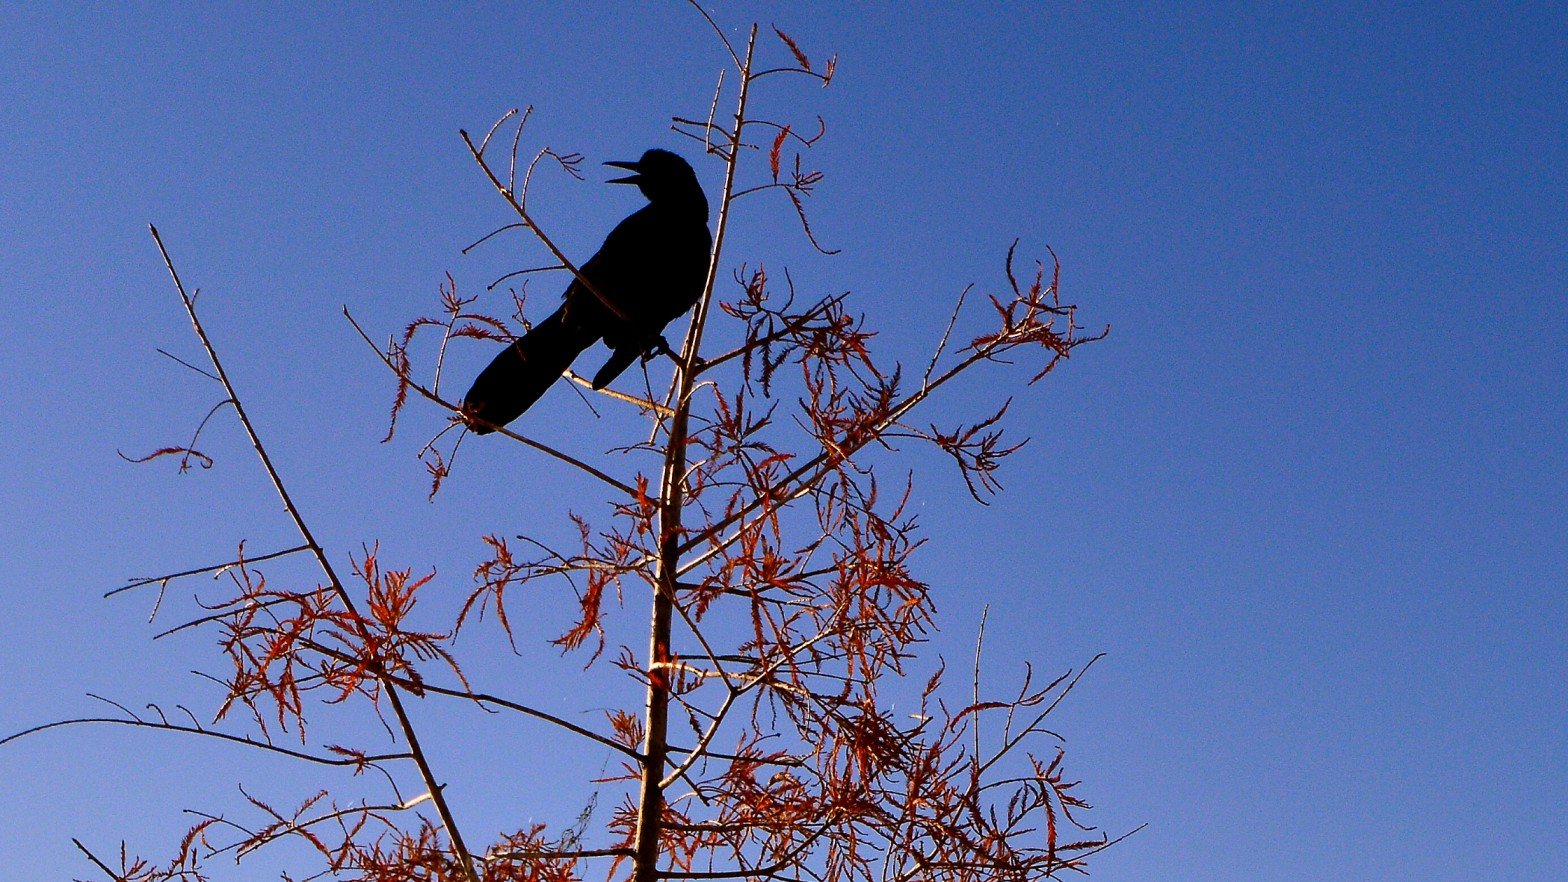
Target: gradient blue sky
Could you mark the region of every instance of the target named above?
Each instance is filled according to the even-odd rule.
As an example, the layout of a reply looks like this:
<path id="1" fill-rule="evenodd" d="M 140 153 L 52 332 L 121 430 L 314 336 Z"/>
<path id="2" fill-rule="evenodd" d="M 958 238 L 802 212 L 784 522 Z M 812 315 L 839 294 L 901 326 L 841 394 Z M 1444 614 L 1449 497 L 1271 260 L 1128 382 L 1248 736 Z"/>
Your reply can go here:
<path id="1" fill-rule="evenodd" d="M 995 286 L 1008 242 L 1062 256 L 1065 295 L 1114 332 L 1013 407 L 1017 427 L 1035 441 L 1010 464 L 1008 493 L 982 510 L 935 460 L 916 459 L 930 541 L 922 559 L 948 629 L 930 651 L 965 659 L 983 604 L 992 604 L 987 672 L 1000 691 L 1025 658 L 1053 671 L 1108 653 L 1055 720 L 1105 830 L 1150 826 L 1094 864 L 1094 879 L 1306 880 L 1360 878 L 1559 880 L 1568 872 L 1568 527 L 1568 10 L 1561 4 L 986 5 L 981 9 L 718 3 L 725 24 L 778 22 L 815 55 L 838 51 L 841 72 L 830 90 L 769 86 L 758 97 L 781 118 L 827 118 L 816 229 L 842 256 L 813 257 L 778 204 L 742 215 L 731 258 L 788 265 L 806 291 L 854 290 L 857 303 L 911 360 L 940 332 L 952 296 L 969 281 Z M 389 561 L 437 567 L 457 595 L 486 532 L 521 530 L 585 485 L 502 446 L 465 448 L 466 467 L 433 505 L 413 453 L 436 416 L 416 408 L 398 441 L 381 446 L 388 383 L 338 314 L 345 303 L 383 333 L 429 307 L 445 271 L 470 291 L 531 258 L 517 239 L 458 254 L 507 215 L 456 138 L 517 105 L 537 105 L 527 141 L 618 160 L 655 145 L 694 152 L 666 130 L 669 115 L 701 113 L 722 59 L 704 24 L 680 3 L 311 8 L 7 5 L 0 12 L 0 462 L 0 731 L 97 710 L 85 693 L 211 708 L 211 693 L 184 672 L 214 657 L 206 639 L 149 643 L 148 599 L 99 599 L 123 579 L 223 559 L 243 537 L 257 550 L 289 543 L 288 527 L 232 425 L 210 431 L 217 469 L 184 477 L 115 457 L 178 441 L 216 398 L 153 349 L 196 353 L 145 227 L 159 224 L 296 496 L 338 558 L 378 538 Z M 286 803 L 315 789 L 291 767 L 156 733 L 75 730 L 0 748 L 0 855 L 31 879 L 91 875 L 68 838 L 161 851 L 186 824 L 181 807 L 233 808 L 242 779 Z M 600 755 L 497 753 L 471 712 L 426 715 L 458 809 L 480 829 L 576 813 L 572 776 L 599 770 Z M 635 198 L 589 183 L 548 179 L 534 197 L 572 254 L 585 255 Z M 547 652 L 505 662 L 530 700 L 577 710 L 584 695 Z M 620 431 L 557 391 L 565 433 Z M 976 408 L 996 401 L 992 382 L 963 389 Z M 545 735 L 505 722 L 507 737 Z"/>

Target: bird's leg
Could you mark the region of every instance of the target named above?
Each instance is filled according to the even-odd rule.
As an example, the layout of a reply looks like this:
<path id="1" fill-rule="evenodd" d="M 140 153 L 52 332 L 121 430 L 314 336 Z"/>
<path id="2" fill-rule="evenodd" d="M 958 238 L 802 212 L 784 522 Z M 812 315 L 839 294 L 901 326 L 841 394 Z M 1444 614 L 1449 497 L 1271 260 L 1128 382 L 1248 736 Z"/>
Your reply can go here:
<path id="1" fill-rule="evenodd" d="M 666 355 L 673 359 L 678 361 L 678 356 L 674 353 L 665 337 L 661 334 L 645 347 L 642 357 L 644 363 L 660 355 Z"/>
<path id="2" fill-rule="evenodd" d="M 670 346 L 667 340 L 663 335 L 658 335 L 646 348 L 642 356 L 644 363 L 660 355 L 665 355 L 678 364 L 682 361 L 678 355 Z"/>

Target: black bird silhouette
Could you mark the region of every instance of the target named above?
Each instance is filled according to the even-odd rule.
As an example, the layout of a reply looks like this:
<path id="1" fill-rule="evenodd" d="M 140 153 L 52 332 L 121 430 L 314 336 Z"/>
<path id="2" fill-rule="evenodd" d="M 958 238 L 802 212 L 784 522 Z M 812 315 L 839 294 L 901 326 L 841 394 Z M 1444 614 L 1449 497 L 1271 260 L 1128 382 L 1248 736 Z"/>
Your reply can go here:
<path id="1" fill-rule="evenodd" d="M 637 162 L 605 162 L 635 173 L 609 182 L 636 184 L 650 203 L 623 220 L 610 233 L 597 253 L 580 267 L 581 278 L 572 279 L 557 310 L 503 350 L 477 378 L 463 400 L 463 412 L 473 432 L 485 435 L 521 416 L 567 370 L 578 355 L 600 338 L 613 352 L 593 378 L 593 389 L 603 388 L 640 357 L 668 348 L 662 334 L 667 324 L 690 309 L 700 296 L 708 271 L 712 241 L 708 226 L 709 205 L 692 167 L 676 153 L 651 148 Z M 595 291 L 616 308 L 610 310 Z"/>

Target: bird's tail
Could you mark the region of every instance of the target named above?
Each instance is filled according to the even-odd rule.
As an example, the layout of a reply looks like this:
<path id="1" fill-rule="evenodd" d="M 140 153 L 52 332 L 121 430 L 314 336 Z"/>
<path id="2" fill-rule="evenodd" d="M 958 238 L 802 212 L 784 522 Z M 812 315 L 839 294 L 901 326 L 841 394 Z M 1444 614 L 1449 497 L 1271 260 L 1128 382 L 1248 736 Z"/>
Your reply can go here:
<path id="1" fill-rule="evenodd" d="M 464 399 L 463 412 L 471 429 L 477 434 L 487 434 L 517 418 L 538 400 L 551 385 L 568 369 L 575 358 L 598 338 L 598 334 L 565 321 L 565 306 L 534 326 L 528 333 L 505 348 L 476 379 Z"/>

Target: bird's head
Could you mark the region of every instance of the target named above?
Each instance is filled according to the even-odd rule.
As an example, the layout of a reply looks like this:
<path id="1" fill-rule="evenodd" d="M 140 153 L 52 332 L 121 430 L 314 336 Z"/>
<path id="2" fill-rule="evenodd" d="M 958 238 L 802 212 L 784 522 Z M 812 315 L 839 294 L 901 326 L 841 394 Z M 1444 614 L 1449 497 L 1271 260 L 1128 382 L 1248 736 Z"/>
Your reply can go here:
<path id="1" fill-rule="evenodd" d="M 663 206 L 699 208 L 705 220 L 708 214 L 707 200 L 693 169 L 683 158 L 672 152 L 660 149 L 649 149 L 636 161 L 612 161 L 603 163 L 608 166 L 630 170 L 633 174 L 607 181 L 611 183 L 636 184 L 650 202 Z"/>

